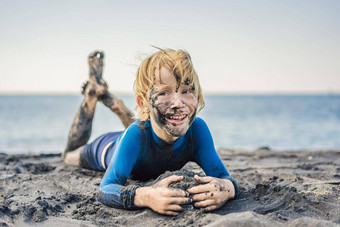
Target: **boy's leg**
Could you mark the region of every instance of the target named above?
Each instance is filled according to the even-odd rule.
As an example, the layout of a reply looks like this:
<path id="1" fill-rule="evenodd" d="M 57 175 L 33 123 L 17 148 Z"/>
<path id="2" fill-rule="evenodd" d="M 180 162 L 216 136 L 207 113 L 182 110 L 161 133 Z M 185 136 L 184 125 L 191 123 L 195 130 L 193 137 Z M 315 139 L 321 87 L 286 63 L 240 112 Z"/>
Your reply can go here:
<path id="1" fill-rule="evenodd" d="M 128 109 L 125 105 L 121 99 L 119 99 L 107 90 L 106 91 L 103 95 L 102 95 L 98 97 L 98 100 L 102 102 L 102 103 L 113 111 L 120 119 L 125 127 L 126 129 L 132 122 L 133 124 L 134 118 L 133 120 L 134 115 L 133 112 Z M 91 78 L 96 78 L 96 83 L 100 84 L 102 80 L 103 65 L 104 53 L 99 51 L 95 51 L 89 55 L 90 77 Z"/>
<path id="2" fill-rule="evenodd" d="M 95 51 L 89 55 L 90 80 L 84 84 L 82 93 L 84 94 L 84 99 L 77 113 L 69 133 L 68 139 L 65 150 L 62 156 L 65 163 L 69 165 L 79 165 L 80 151 L 83 145 L 87 143 L 90 137 L 92 129 L 92 123 L 96 105 L 99 97 L 104 95 L 107 91 L 107 87 L 106 83 L 102 80 L 103 59 L 104 57 L 103 53 Z"/>
<path id="3" fill-rule="evenodd" d="M 131 124 L 134 122 L 134 116 L 133 112 L 128 109 L 125 105 L 123 101 L 114 96 L 113 94 L 108 91 L 104 94 L 106 95 L 101 96 L 99 101 L 100 101 L 106 106 L 111 109 L 114 112 L 114 114 L 115 112 L 122 122 L 125 128 L 126 128 Z"/>
<path id="4" fill-rule="evenodd" d="M 63 158 L 66 164 L 75 165 L 79 165 L 79 158 L 80 148 L 87 143 L 91 135 L 93 118 L 95 111 L 96 104 L 98 100 L 98 96 L 100 96 L 106 92 L 106 86 L 102 85 L 98 85 L 97 83 L 90 80 L 87 84 L 84 94 L 84 99 L 77 113 L 69 133 L 67 144 L 65 150 L 63 154 Z"/>
<path id="5" fill-rule="evenodd" d="M 85 97 L 77 113 L 69 134 L 68 141 L 63 155 L 63 159 L 66 164 L 78 166 L 80 162 L 80 152 L 85 144 L 87 143 L 90 137 L 92 129 L 92 123 L 97 101 L 101 101 L 106 106 L 110 108 L 113 112 L 117 114 L 126 128 L 134 121 L 134 114 L 124 105 L 123 101 L 117 98 L 107 90 L 107 86 L 105 82 L 102 78 L 104 53 L 96 51 L 89 55 L 88 59 L 90 70 L 90 80 L 84 84 L 82 93 L 83 93 Z"/>

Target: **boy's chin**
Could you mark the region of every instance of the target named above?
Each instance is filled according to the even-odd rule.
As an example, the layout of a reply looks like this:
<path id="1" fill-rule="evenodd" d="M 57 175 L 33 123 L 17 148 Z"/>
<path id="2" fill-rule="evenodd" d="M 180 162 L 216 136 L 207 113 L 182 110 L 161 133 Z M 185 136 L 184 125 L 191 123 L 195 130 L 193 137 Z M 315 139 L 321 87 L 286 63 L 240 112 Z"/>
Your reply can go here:
<path id="1" fill-rule="evenodd" d="M 189 128 L 187 124 L 178 126 L 168 125 L 166 127 L 166 132 L 170 135 L 174 137 L 180 137 L 184 135 L 188 130 L 188 128 Z"/>

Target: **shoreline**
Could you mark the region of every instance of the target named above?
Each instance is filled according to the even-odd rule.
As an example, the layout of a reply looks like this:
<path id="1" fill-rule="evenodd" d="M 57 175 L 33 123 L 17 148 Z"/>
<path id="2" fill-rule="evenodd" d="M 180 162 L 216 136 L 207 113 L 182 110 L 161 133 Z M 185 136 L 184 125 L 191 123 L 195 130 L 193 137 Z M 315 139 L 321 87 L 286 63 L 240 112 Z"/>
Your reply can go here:
<path id="1" fill-rule="evenodd" d="M 64 165 L 59 154 L 38 154 L 20 155 L 0 154 L 0 226 L 26 225 L 77 226 L 119 226 L 142 225 L 153 226 L 166 225 L 170 226 L 225 225 L 239 225 L 252 226 L 256 225 L 271 226 L 296 226 L 300 225 L 315 226 L 340 226 L 340 150 L 302 151 L 272 151 L 264 149 L 253 151 L 219 149 L 218 153 L 229 172 L 239 183 L 241 192 L 237 199 L 228 202 L 218 210 L 207 213 L 197 209 L 188 209 L 178 216 L 174 217 L 159 215 L 148 209 L 142 209 L 135 211 L 129 211 L 107 207 L 95 201 L 95 194 L 100 184 L 103 173 Z M 201 168 L 194 163 L 188 163 L 183 169 L 197 173 L 202 173 Z"/>

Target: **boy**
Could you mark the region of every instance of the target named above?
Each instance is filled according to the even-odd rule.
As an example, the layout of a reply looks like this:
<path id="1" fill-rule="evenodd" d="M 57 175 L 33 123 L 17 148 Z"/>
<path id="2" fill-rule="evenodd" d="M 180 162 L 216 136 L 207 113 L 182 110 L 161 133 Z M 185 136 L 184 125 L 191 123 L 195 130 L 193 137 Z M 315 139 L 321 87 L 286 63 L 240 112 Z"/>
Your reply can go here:
<path id="1" fill-rule="evenodd" d="M 172 215 L 178 215 L 183 209 L 181 205 L 192 203 L 196 207 L 209 211 L 219 208 L 228 200 L 234 198 L 238 190 L 237 183 L 229 174 L 217 155 L 209 129 L 203 120 L 195 115 L 205 106 L 197 74 L 194 70 L 189 54 L 183 50 L 159 49 L 159 51 L 146 58 L 139 67 L 134 85 L 137 104 L 138 120 L 134 121 L 132 112 L 127 109 L 123 103 L 108 91 L 106 83 L 102 78 L 103 60 L 104 56 L 102 52 L 94 52 L 89 56 L 90 74 L 90 79 L 83 87 L 84 99 L 71 128 L 68 141 L 63 157 L 65 163 L 99 171 L 106 171 L 97 194 L 97 199 L 102 203 L 108 206 L 129 209 L 135 209 L 141 207 L 147 207 L 161 214 Z M 168 170 L 173 171 L 181 168 L 189 161 L 194 161 L 206 172 L 206 177 L 194 176 L 199 185 L 186 190 L 172 189 L 168 187 L 171 183 L 183 180 L 183 176 L 170 176 L 149 187 L 138 187 L 134 185 L 124 186 L 128 178 L 139 180 L 148 180 L 156 177 Z M 91 134 L 92 121 L 97 101 L 100 101 L 118 115 L 127 129 L 123 132 L 108 133 L 99 137 L 90 144 L 86 144 Z"/>

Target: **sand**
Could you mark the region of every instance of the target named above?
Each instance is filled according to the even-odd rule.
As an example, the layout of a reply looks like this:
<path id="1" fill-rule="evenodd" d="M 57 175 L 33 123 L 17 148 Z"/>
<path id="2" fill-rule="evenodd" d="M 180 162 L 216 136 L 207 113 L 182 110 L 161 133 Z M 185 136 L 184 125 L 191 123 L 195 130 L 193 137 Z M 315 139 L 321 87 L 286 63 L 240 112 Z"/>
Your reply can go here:
<path id="1" fill-rule="evenodd" d="M 64 165 L 59 154 L 23 155 L 14 155 L 0 154 L 0 226 L 130 226 L 258 226 L 340 226 L 340 151 L 318 151 L 278 152 L 265 150 L 254 151 L 219 150 L 219 155 L 231 174 L 239 183 L 241 187 L 241 192 L 238 198 L 228 202 L 221 208 L 215 211 L 207 213 L 190 205 L 179 215 L 174 217 L 160 215 L 148 209 L 142 209 L 135 211 L 129 211 L 107 207 L 95 201 L 95 194 L 99 186 L 103 173 Z M 183 188 L 196 184 L 192 179 L 193 174 L 203 174 L 202 170 L 194 163 L 188 163 L 182 170 L 174 172 L 186 176 L 184 183 L 172 186 Z M 135 182 L 128 183 L 149 184 L 153 182 Z M 163 177 L 168 176 L 175 173 L 167 172 Z"/>

